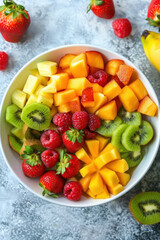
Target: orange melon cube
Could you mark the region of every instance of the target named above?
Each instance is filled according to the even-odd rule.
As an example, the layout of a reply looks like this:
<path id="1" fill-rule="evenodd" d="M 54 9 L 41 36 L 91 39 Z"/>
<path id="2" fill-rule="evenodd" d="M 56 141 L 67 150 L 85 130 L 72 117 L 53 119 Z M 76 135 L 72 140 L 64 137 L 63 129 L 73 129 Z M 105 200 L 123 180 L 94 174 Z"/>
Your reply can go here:
<path id="1" fill-rule="evenodd" d="M 98 134 L 97 133 L 96 138 L 99 142 L 99 152 L 101 152 L 104 148 L 108 142 L 110 138 L 104 137 Z"/>
<path id="2" fill-rule="evenodd" d="M 152 101 L 150 97 L 146 96 L 143 100 L 142 99 L 137 110 L 139 112 L 146 115 L 151 116 L 153 116 L 151 117 L 155 116 L 158 110 L 158 106 Z"/>
<path id="3" fill-rule="evenodd" d="M 125 65 L 120 65 L 119 70 L 117 73 L 117 75 L 120 80 L 124 85 L 128 85 L 129 82 L 131 77 L 134 70 L 132 67 Z"/>
<path id="4" fill-rule="evenodd" d="M 105 72 L 113 76 L 115 76 L 118 71 L 120 67 L 120 65 L 121 65 L 125 64 L 123 60 L 115 59 L 113 59 L 109 61 L 106 63 L 105 70 Z"/>
<path id="5" fill-rule="evenodd" d="M 95 167 L 94 163 L 91 163 L 87 165 L 80 169 L 80 171 L 79 171 L 83 178 L 84 177 L 88 175 L 90 175 L 97 171 L 96 166 Z"/>
<path id="6" fill-rule="evenodd" d="M 89 184 L 92 176 L 87 176 L 85 177 L 80 179 L 79 182 L 81 185 L 84 192 L 88 192 L 87 191 L 89 187 Z"/>
<path id="7" fill-rule="evenodd" d="M 122 185 L 120 184 L 115 185 L 117 186 L 112 187 L 108 187 L 109 191 L 112 195 L 116 195 L 123 191 L 124 189 Z"/>
<path id="8" fill-rule="evenodd" d="M 74 78 L 76 78 L 87 77 L 89 72 L 89 67 L 88 67 L 85 53 L 82 53 L 80 54 L 73 58 L 73 59 L 70 64 L 70 66 L 71 72 Z"/>
<path id="9" fill-rule="evenodd" d="M 91 83 L 89 82 L 87 78 L 83 77 L 84 78 L 75 78 L 69 79 L 67 87 L 67 89 L 74 89 L 77 95 L 77 96 L 81 96 L 82 94 L 82 92 L 85 88 L 92 87 Z"/>
<path id="10" fill-rule="evenodd" d="M 120 173 L 118 172 L 116 173 L 119 179 L 120 183 L 122 186 L 126 186 L 128 183 L 130 179 L 130 175 L 127 173 Z"/>
<path id="11" fill-rule="evenodd" d="M 63 72 L 68 74 L 69 78 L 73 78 L 73 77 L 70 67 L 66 68 L 61 70 L 63 71 Z"/>
<path id="12" fill-rule="evenodd" d="M 113 187 L 117 186 L 117 185 L 119 182 L 119 180 L 115 172 L 111 170 L 106 168 L 105 166 L 104 168 L 100 170 L 100 175 L 102 176 L 103 180 L 108 187 Z"/>
<path id="13" fill-rule="evenodd" d="M 90 157 L 89 157 L 87 153 L 84 149 L 85 148 L 82 148 L 75 153 L 76 157 L 82 161 L 83 162 L 87 164 L 91 163 L 92 161 Z"/>
<path id="14" fill-rule="evenodd" d="M 129 169 L 129 167 L 127 163 L 124 159 L 119 159 L 121 160 L 116 160 L 107 164 L 106 167 L 116 172 L 124 173 L 125 172 Z"/>
<path id="15" fill-rule="evenodd" d="M 138 106 L 139 106 L 139 102 L 138 99 L 131 88 L 127 86 L 125 86 L 122 90 L 120 94 L 119 93 L 119 98 L 122 103 L 122 104 L 127 111 L 130 112 L 135 112 L 133 111 L 137 110 Z"/>
<path id="16" fill-rule="evenodd" d="M 117 82 L 115 80 L 111 80 L 108 84 L 107 83 L 103 89 L 103 93 L 106 97 L 107 96 L 108 101 L 110 101 L 119 95 L 121 91 L 121 89 Z"/>
<path id="17" fill-rule="evenodd" d="M 99 199 L 105 199 L 110 198 L 110 195 L 106 186 L 104 184 L 103 190 L 104 188 L 103 192 L 95 196 L 97 197 L 94 198 Z"/>
<path id="18" fill-rule="evenodd" d="M 65 55 L 60 59 L 59 66 L 60 67 L 63 69 L 69 68 L 72 60 L 77 56 L 73 54 L 67 54 Z"/>
<path id="19" fill-rule="evenodd" d="M 116 118 L 117 114 L 117 106 L 115 100 L 114 100 L 112 101 L 111 101 L 98 110 L 96 113 L 97 116 L 104 120 L 114 120 Z"/>
<path id="20" fill-rule="evenodd" d="M 100 70 L 101 70 L 101 69 L 93 67 L 90 67 L 90 73 L 91 75 L 95 73 Z"/>
<path id="21" fill-rule="evenodd" d="M 104 186 L 103 180 L 102 179 L 99 173 L 96 173 L 92 176 L 89 186 L 90 191 L 95 195 L 97 195 L 103 192 Z"/>
<path id="22" fill-rule="evenodd" d="M 137 97 L 139 101 L 143 99 L 144 97 L 148 95 L 148 93 L 145 87 L 140 79 L 138 79 L 136 80 L 129 85 L 129 86 L 133 91 Z"/>
<path id="23" fill-rule="evenodd" d="M 93 114 L 101 107 L 106 103 L 107 103 L 107 97 L 105 96 L 101 93 L 95 92 L 94 95 L 94 99 L 95 105 L 94 107 L 90 107 L 86 108 L 87 112 Z"/>
<path id="24" fill-rule="evenodd" d="M 96 158 L 98 156 L 99 152 L 99 141 L 97 140 L 86 140 L 85 143 L 89 151 L 89 152 L 93 158 Z"/>
<path id="25" fill-rule="evenodd" d="M 58 112 L 61 113 L 65 113 L 70 112 L 70 107 L 68 103 L 61 105 L 57 107 Z"/>
<path id="26" fill-rule="evenodd" d="M 52 75 L 50 79 L 51 82 L 54 83 L 55 83 L 56 89 L 58 91 L 60 91 L 66 89 L 66 88 L 68 84 L 69 77 L 67 73 L 61 73 L 53 75 Z"/>
<path id="27" fill-rule="evenodd" d="M 54 104 L 55 106 L 59 106 L 68 102 L 72 99 L 76 97 L 76 94 L 74 90 L 65 90 L 54 94 Z"/>
<path id="28" fill-rule="evenodd" d="M 103 87 L 96 83 L 92 83 L 93 92 L 95 92 L 102 93 L 103 91 Z"/>
<path id="29" fill-rule="evenodd" d="M 100 69 L 104 69 L 104 61 L 101 53 L 100 53 L 96 51 L 88 51 L 86 52 L 87 60 L 87 64 L 91 67 L 97 68 Z"/>

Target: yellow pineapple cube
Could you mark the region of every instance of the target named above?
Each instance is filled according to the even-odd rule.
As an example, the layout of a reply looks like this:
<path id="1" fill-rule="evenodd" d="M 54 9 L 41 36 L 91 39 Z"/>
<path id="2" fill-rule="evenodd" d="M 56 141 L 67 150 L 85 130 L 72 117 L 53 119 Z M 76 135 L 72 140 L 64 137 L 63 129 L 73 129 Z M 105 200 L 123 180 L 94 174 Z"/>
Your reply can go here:
<path id="1" fill-rule="evenodd" d="M 56 73 L 57 71 L 57 64 L 56 62 L 48 61 L 45 61 L 41 62 L 37 64 L 38 70 L 40 75 L 43 76 L 49 77 Z"/>
<path id="2" fill-rule="evenodd" d="M 57 112 L 57 108 L 53 105 L 51 108 L 50 112 L 51 116 L 51 119 L 55 116 Z"/>
<path id="3" fill-rule="evenodd" d="M 45 87 L 44 85 L 40 84 L 37 88 L 34 94 L 38 96 L 40 93 L 41 89 Z"/>
<path id="4" fill-rule="evenodd" d="M 56 82 L 51 82 L 51 83 L 47 85 L 47 86 L 42 89 L 43 92 L 50 93 L 56 93 L 57 91 L 56 86 Z"/>
<path id="5" fill-rule="evenodd" d="M 23 91 L 28 94 L 30 94 L 30 95 L 34 93 L 40 83 L 40 79 L 39 81 L 38 77 L 31 75 L 30 74 L 24 86 Z"/>
<path id="6" fill-rule="evenodd" d="M 49 98 L 43 95 L 39 94 L 38 99 L 37 97 L 37 102 L 40 103 L 44 104 L 50 107 L 52 106 L 53 102 L 53 98 Z"/>
<path id="7" fill-rule="evenodd" d="M 16 89 L 12 94 L 12 103 L 16 104 L 18 107 L 23 108 L 26 102 L 27 96 L 28 95 L 24 92 L 20 90 Z"/>
<path id="8" fill-rule="evenodd" d="M 37 77 L 38 77 L 38 78 L 40 81 L 40 83 L 46 86 L 48 81 L 49 81 L 49 77 L 45 77 L 40 75 L 38 70 L 36 67 L 35 69 L 31 69 L 30 72 L 31 74 Z"/>
<path id="9" fill-rule="evenodd" d="M 43 96 L 49 99 L 53 99 L 53 94 L 51 93 L 47 93 L 42 90 L 44 89 L 41 89 L 39 93 L 39 95 Z"/>
<path id="10" fill-rule="evenodd" d="M 37 97 L 38 99 L 37 95 L 33 94 L 31 94 L 26 104 L 27 105 L 31 103 L 33 103 L 37 102 Z"/>

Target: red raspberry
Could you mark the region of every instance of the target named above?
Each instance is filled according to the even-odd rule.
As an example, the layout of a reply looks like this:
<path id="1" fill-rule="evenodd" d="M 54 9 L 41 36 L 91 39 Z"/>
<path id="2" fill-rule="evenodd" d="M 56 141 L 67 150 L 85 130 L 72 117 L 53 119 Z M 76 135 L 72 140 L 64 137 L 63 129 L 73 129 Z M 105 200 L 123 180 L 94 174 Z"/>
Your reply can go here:
<path id="1" fill-rule="evenodd" d="M 41 154 L 41 158 L 44 164 L 47 168 L 51 168 L 56 165 L 57 162 L 59 158 L 59 153 L 57 151 L 53 150 L 46 150 Z"/>
<path id="2" fill-rule="evenodd" d="M 41 139 L 40 139 L 42 144 L 45 148 L 52 149 L 50 150 L 60 147 L 62 144 L 62 140 L 60 135 L 54 130 L 49 129 L 45 131 L 44 131 L 42 135 L 41 134 Z"/>
<path id="3" fill-rule="evenodd" d="M 132 30 L 132 26 L 130 22 L 127 18 L 120 18 L 122 19 L 117 19 L 113 21 L 112 26 L 114 30 L 115 35 L 120 38 L 124 38 L 130 35 L 130 34 Z"/>
<path id="4" fill-rule="evenodd" d="M 92 83 L 96 83 L 103 87 L 107 84 L 110 79 L 110 75 L 105 72 L 102 70 L 100 70 L 93 74 L 88 76 L 88 80 Z"/>
<path id="5" fill-rule="evenodd" d="M 8 62 L 8 58 L 9 58 L 7 53 L 3 52 L 0 52 L 0 70 L 5 70 L 7 68 Z"/>
<path id="6" fill-rule="evenodd" d="M 80 200 L 80 199 L 82 195 L 82 188 L 79 182 L 73 181 L 66 183 L 64 187 L 64 193 L 65 197 L 69 199 L 70 200 L 76 201 Z"/>
<path id="7" fill-rule="evenodd" d="M 58 113 L 54 116 L 53 121 L 53 123 L 58 126 L 62 127 L 63 126 L 67 126 L 65 125 L 70 126 L 72 126 L 72 117 L 71 113 Z"/>
<path id="8" fill-rule="evenodd" d="M 101 122 L 99 117 L 93 114 L 89 114 L 89 122 L 88 126 L 91 131 L 94 131 L 101 126 Z"/>
<path id="9" fill-rule="evenodd" d="M 75 128 L 79 130 L 81 130 L 87 127 L 89 119 L 88 113 L 85 111 L 77 111 L 79 112 L 75 112 L 72 117 L 72 123 L 74 127 Z"/>
<path id="10" fill-rule="evenodd" d="M 95 132 L 90 132 L 87 128 L 85 129 L 84 130 L 84 135 L 85 139 L 94 139 L 96 137 L 97 133 Z"/>
<path id="11" fill-rule="evenodd" d="M 67 129 L 68 131 L 70 126 L 66 125 L 63 126 L 58 126 L 57 129 L 59 133 L 63 133 L 67 131 Z"/>

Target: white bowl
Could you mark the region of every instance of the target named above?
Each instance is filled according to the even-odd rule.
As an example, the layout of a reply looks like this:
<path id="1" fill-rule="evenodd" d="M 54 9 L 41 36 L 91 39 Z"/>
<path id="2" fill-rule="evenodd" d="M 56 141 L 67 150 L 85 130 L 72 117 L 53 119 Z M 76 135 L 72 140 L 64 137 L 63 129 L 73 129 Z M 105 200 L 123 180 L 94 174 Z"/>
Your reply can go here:
<path id="1" fill-rule="evenodd" d="M 141 80 L 144 84 L 147 89 L 150 96 L 153 100 L 159 107 L 158 99 L 150 83 L 140 70 L 135 67 L 131 62 L 124 57 L 116 53 L 104 49 L 89 45 L 73 45 L 69 46 L 65 46 L 49 50 L 37 56 L 27 63 L 16 75 L 11 82 L 6 92 L 2 101 L 1 107 L 0 128 L 0 139 L 3 156 L 8 166 L 16 176 L 21 183 L 29 190 L 33 193 L 40 197 L 49 201 L 50 202 L 62 205 L 74 207 L 86 207 L 91 206 L 98 205 L 109 202 L 118 198 L 126 193 L 136 185 L 143 177 L 151 166 L 158 150 L 160 138 L 160 131 L 158 130 L 160 125 L 160 116 L 158 112 L 158 116 L 151 118 L 150 117 L 146 118 L 150 121 L 154 129 L 154 138 L 150 144 L 145 147 L 145 155 L 142 161 L 136 168 L 133 172 L 131 179 L 123 191 L 116 196 L 112 196 L 108 199 L 94 200 L 96 199 L 82 197 L 81 201 L 76 202 L 68 200 L 62 196 L 57 199 L 42 196 L 42 188 L 38 184 L 40 179 L 32 179 L 25 177 L 22 171 L 21 165 L 22 161 L 15 152 L 13 152 L 9 146 L 8 141 L 8 136 L 11 127 L 9 125 L 5 120 L 5 110 L 8 105 L 11 104 L 11 96 L 13 91 L 17 88 L 23 88 L 25 82 L 29 74 L 29 70 L 36 67 L 36 64 L 40 61 L 46 60 L 50 60 L 58 62 L 60 58 L 64 55 L 68 53 L 77 54 L 88 50 L 92 50 L 101 52 L 106 59 L 120 59 L 124 60 L 126 64 L 134 68 L 137 72 Z"/>

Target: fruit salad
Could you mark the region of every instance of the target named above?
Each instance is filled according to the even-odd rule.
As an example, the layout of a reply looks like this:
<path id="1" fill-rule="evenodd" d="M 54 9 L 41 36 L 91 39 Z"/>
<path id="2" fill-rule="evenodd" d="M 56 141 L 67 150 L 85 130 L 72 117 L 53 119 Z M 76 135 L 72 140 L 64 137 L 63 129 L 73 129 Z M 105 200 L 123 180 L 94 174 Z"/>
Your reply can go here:
<path id="1" fill-rule="evenodd" d="M 60 59 L 59 63 L 51 61 L 43 61 L 38 63 L 36 68 L 31 70 L 23 88 L 14 90 L 12 94 L 12 104 L 6 108 L 6 121 L 13 126 L 8 137 L 9 143 L 12 149 L 17 152 L 22 160 L 22 170 L 26 177 L 33 178 L 40 178 L 38 187 L 42 187 L 42 194 L 52 197 L 59 197 L 63 195 L 70 200 L 76 201 L 80 200 L 82 195 L 96 199 L 105 199 L 118 194 L 123 190 L 130 180 L 132 169 L 135 167 L 143 160 L 144 154 L 143 148 L 152 140 L 154 133 L 153 129 L 150 123 L 144 119 L 146 115 L 152 117 L 156 116 L 158 110 L 157 106 L 150 97 L 144 85 L 141 80 L 136 78 L 135 70 L 120 59 L 113 59 L 105 62 L 102 54 L 95 51 L 87 51 L 77 55 L 73 54 L 67 54 Z"/>

